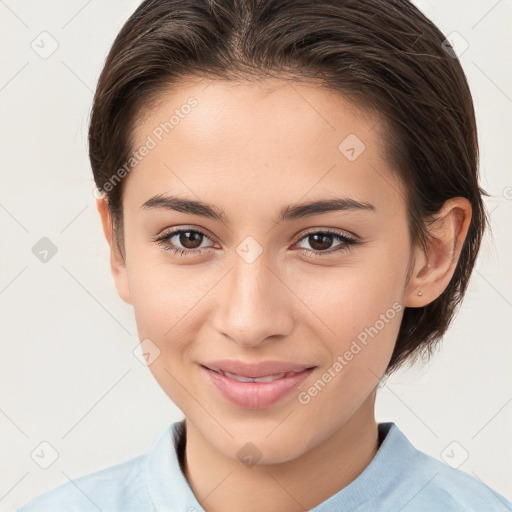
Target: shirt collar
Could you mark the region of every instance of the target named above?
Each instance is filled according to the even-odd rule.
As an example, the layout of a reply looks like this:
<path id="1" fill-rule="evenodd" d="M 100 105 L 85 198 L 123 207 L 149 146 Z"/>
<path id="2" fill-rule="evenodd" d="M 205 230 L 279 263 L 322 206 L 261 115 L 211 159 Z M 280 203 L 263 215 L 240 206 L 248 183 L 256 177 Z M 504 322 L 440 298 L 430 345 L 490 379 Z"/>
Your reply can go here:
<path id="1" fill-rule="evenodd" d="M 378 423 L 379 433 L 385 437 L 373 459 L 360 475 L 347 486 L 314 508 L 309 512 L 324 512 L 356 508 L 367 501 L 390 493 L 396 484 L 397 475 L 389 469 L 399 467 L 414 455 L 415 449 L 394 422 Z M 168 512 L 171 505 L 173 510 L 181 512 L 204 512 L 188 483 L 180 467 L 178 456 L 178 448 L 184 426 L 184 420 L 172 424 L 163 431 L 154 443 L 148 455 L 146 466 L 146 479 L 150 495 L 157 512 Z"/>
<path id="2" fill-rule="evenodd" d="M 146 479 L 150 495 L 157 512 L 167 512 L 171 509 L 180 512 L 204 512 L 192 491 L 181 469 L 178 458 L 178 449 L 180 438 L 184 425 L 184 420 L 174 423 L 167 427 L 155 441 L 149 453 L 146 465 Z"/>
<path id="3" fill-rule="evenodd" d="M 361 474 L 345 487 L 309 511 L 312 512 L 331 512 L 335 510 L 359 510 L 362 505 L 376 499 L 380 502 L 383 497 L 392 495 L 397 485 L 397 480 L 401 478 L 400 474 L 407 471 L 406 466 L 411 463 L 417 451 L 394 422 L 378 423 L 379 435 L 385 436 L 375 456 Z"/>

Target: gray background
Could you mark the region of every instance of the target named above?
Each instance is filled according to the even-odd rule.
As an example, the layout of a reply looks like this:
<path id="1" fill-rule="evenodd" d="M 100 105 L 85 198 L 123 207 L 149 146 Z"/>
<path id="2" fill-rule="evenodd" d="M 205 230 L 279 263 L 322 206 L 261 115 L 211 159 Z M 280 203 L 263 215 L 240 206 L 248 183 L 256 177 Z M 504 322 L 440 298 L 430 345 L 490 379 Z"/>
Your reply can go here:
<path id="1" fill-rule="evenodd" d="M 118 463 L 147 451 L 164 426 L 183 417 L 132 352 L 138 341 L 132 309 L 117 296 L 110 273 L 107 245 L 95 207 L 94 186 L 87 156 L 87 126 L 93 92 L 103 61 L 118 30 L 140 2 L 133 0 L 80 0 L 56 1 L 0 0 L 0 167 L 0 225 L 1 229 L 0 276 L 0 512 L 9 511 L 40 493 L 82 475 Z M 491 214 L 493 234 L 487 233 L 466 299 L 437 356 L 428 364 L 402 371 L 389 380 L 378 396 L 377 420 L 396 422 L 417 448 L 472 474 L 512 501 L 512 428 L 511 262 L 510 224 L 512 209 L 511 140 L 512 72 L 506 56 L 511 46 L 511 0 L 434 0 L 415 2 L 448 35 L 455 31 L 470 45 L 460 56 L 472 90 L 477 112 L 481 150 L 482 185 L 492 196 L 485 201 Z M 46 253 L 46 263 L 33 253 L 48 244 L 47 237 L 58 251 Z"/>

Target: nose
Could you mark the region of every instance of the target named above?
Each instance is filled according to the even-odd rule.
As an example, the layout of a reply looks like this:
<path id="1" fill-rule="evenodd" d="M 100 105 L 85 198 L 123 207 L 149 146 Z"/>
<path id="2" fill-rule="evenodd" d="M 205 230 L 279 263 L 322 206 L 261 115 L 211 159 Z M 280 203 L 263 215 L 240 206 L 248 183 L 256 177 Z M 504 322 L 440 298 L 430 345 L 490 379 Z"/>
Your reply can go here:
<path id="1" fill-rule="evenodd" d="M 293 293 L 286 285 L 286 280 L 281 278 L 276 271 L 269 266 L 265 258 L 261 256 L 249 264 L 241 258 L 235 257 L 234 266 L 227 276 L 219 290 L 218 309 L 215 315 L 214 325 L 216 330 L 240 345 L 247 347 L 256 347 L 273 337 L 289 335 L 294 326 L 294 319 L 291 311 L 294 306 Z"/>

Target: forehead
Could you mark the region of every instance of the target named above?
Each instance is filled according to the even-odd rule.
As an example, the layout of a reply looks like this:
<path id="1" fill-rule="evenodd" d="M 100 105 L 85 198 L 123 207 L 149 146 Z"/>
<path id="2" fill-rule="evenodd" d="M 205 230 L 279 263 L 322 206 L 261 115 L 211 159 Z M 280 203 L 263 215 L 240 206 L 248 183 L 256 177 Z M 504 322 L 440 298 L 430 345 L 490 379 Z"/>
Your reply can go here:
<path id="1" fill-rule="evenodd" d="M 378 131 L 379 125 L 377 117 L 361 110 L 340 95 L 321 86 L 274 79 L 257 82 L 231 82 L 218 80 L 192 79 L 181 83 L 161 96 L 140 118 L 135 128 L 134 152 L 147 145 L 144 157 L 138 159 L 127 181 L 124 197 L 141 205 L 150 195 L 180 191 L 192 198 L 199 198 L 215 204 L 217 198 L 230 197 L 232 201 L 258 203 L 259 199 L 281 205 L 286 197 L 289 202 L 341 194 L 389 207 L 403 201 L 403 191 L 384 159 L 383 142 Z"/>

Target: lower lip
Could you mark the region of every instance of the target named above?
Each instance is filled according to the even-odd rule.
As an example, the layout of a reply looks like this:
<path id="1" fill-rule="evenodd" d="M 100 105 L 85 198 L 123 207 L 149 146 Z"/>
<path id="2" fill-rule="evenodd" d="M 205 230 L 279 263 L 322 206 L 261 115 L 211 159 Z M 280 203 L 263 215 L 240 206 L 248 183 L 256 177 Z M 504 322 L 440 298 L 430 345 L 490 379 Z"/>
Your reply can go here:
<path id="1" fill-rule="evenodd" d="M 252 409 L 259 409 L 268 407 L 276 403 L 292 391 L 300 386 L 311 373 L 314 369 L 308 369 L 274 381 L 268 382 L 241 382 L 230 378 L 207 368 L 200 367 L 208 376 L 210 381 L 216 388 L 222 396 L 235 405 L 245 408 Z"/>

